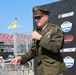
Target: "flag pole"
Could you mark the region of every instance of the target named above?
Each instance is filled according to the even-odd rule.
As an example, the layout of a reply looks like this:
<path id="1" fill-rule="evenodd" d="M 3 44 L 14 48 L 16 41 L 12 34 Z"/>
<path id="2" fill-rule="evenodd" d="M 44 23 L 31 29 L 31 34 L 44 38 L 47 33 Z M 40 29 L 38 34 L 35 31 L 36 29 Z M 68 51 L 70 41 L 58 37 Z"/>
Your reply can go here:
<path id="1" fill-rule="evenodd" d="M 17 18 L 15 18 L 17 28 L 16 26 L 16 34 L 18 31 L 18 27 L 17 22 Z"/>
<path id="2" fill-rule="evenodd" d="M 15 57 L 17 57 L 18 45 L 18 41 L 17 37 L 18 33 L 18 27 L 17 22 L 17 18 L 15 18 L 16 26 L 16 33 L 14 35 L 14 53 Z"/>

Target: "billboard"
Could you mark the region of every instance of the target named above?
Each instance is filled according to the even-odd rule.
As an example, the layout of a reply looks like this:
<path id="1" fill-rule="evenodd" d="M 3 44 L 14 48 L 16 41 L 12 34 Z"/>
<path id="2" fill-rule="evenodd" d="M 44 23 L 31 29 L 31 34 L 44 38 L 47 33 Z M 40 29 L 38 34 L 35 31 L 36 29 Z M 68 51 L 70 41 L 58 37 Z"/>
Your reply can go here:
<path id="1" fill-rule="evenodd" d="M 64 33 L 64 40 L 63 49 L 61 50 L 64 60 L 65 63 L 68 69 L 69 70 L 65 73 L 63 74 L 66 75 L 75 75 L 76 73 L 75 69 L 76 65 L 75 63 L 76 61 L 76 32 L 75 34 L 76 30 L 76 0 L 61 0 L 59 1 L 47 4 L 40 6 L 43 8 L 49 9 L 51 12 L 49 18 L 49 20 L 50 22 L 60 26 L 62 30 Z M 36 28 L 36 24 L 34 21 L 34 30 Z"/>

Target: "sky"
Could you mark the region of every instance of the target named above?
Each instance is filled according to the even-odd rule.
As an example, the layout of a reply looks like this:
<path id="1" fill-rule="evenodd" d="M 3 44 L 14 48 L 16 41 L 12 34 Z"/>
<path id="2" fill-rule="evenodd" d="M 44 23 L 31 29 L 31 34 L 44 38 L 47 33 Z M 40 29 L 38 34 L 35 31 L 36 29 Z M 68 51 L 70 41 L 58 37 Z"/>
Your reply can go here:
<path id="1" fill-rule="evenodd" d="M 0 0 L 0 33 L 9 33 L 22 32 L 20 33 L 24 32 L 28 32 L 33 30 L 33 14 L 32 16 L 33 12 L 32 14 L 32 8 L 37 5 L 39 6 L 51 3 L 58 1 L 59 0 Z M 17 28 L 11 29 L 7 29 L 9 25 L 15 21 L 16 21 L 15 18 L 17 18 L 17 22 L 18 28 L 16 29 Z"/>

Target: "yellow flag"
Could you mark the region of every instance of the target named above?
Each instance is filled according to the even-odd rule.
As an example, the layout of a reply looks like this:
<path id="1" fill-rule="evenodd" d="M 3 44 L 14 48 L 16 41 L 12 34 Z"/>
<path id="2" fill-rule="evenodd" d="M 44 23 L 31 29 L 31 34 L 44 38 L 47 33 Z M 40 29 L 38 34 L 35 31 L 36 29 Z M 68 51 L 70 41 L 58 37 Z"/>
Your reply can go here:
<path id="1" fill-rule="evenodd" d="M 16 22 L 14 22 L 7 28 L 9 29 L 13 28 L 17 28 L 17 26 Z"/>

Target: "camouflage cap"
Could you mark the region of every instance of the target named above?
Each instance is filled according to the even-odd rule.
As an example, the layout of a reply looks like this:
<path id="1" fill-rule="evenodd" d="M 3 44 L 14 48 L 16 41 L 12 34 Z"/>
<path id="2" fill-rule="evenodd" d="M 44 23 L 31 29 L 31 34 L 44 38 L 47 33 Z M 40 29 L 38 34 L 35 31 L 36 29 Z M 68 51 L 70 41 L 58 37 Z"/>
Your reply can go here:
<path id="1" fill-rule="evenodd" d="M 33 14 L 34 16 L 38 16 L 44 14 L 49 15 L 50 11 L 46 9 L 44 9 L 38 6 L 35 6 L 33 9 Z"/>

